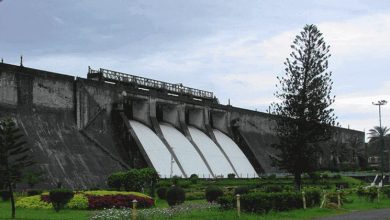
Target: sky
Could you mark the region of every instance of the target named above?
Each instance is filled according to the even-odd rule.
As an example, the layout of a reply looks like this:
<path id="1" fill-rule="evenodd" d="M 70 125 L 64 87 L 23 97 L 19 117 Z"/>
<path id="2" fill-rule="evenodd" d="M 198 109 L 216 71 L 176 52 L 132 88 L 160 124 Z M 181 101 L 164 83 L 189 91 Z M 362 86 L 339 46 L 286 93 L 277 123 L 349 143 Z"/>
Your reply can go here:
<path id="1" fill-rule="evenodd" d="M 325 42 L 330 46 L 329 70 L 333 73 L 332 79 L 334 83 L 332 94 L 336 96 L 336 101 L 333 105 L 341 127 L 354 129 L 366 132 L 374 126 L 379 125 L 378 107 L 371 104 L 382 99 L 390 101 L 390 55 L 390 1 L 384 0 L 245 0 L 234 1 L 218 0 L 154 0 L 114 0 L 110 1 L 92 0 L 70 0 L 64 1 L 42 0 L 0 0 L 0 55 L 6 63 L 19 64 L 20 55 L 23 55 L 24 66 L 82 77 L 86 77 L 88 66 L 96 69 L 104 68 L 173 83 L 182 83 L 186 86 L 214 92 L 221 104 L 227 104 L 229 99 L 232 106 L 265 112 L 272 101 L 277 101 L 273 95 L 276 90 L 276 77 L 284 74 L 284 62 L 291 52 L 290 44 L 306 24 L 315 24 L 323 34 Z M 390 127 L 390 103 L 382 107 L 382 124 Z"/>

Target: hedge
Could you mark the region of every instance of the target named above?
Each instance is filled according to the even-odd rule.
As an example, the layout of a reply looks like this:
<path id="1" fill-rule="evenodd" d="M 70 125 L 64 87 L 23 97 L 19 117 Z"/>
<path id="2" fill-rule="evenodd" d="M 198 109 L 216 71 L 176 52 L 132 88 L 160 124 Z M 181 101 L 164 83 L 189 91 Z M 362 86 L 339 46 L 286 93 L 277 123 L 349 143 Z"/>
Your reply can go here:
<path id="1" fill-rule="evenodd" d="M 86 191 L 84 192 L 76 192 L 74 196 L 65 207 L 71 209 L 78 209 L 82 210 L 89 209 L 99 209 L 117 207 L 131 207 L 133 199 L 137 200 L 137 207 L 144 208 L 150 207 L 154 205 L 154 200 L 150 197 L 141 193 L 135 192 L 128 192 L 106 191 Z M 41 208 L 45 209 L 54 207 L 50 204 L 50 199 L 48 193 L 43 193 L 43 194 L 34 196 L 24 197 L 16 201 L 16 206 L 22 208 Z"/>
<path id="2" fill-rule="evenodd" d="M 241 209 L 247 212 L 266 213 L 271 210 L 278 211 L 284 211 L 294 209 L 298 209 L 303 207 L 302 196 L 301 192 L 277 192 L 273 193 L 259 192 L 250 193 L 240 196 L 241 204 Z M 315 189 L 311 189 L 306 191 L 305 192 L 306 203 L 307 207 L 315 206 L 320 204 L 320 191 Z M 220 197 L 218 201 L 222 208 L 229 209 L 235 207 L 236 203 L 236 198 L 230 195 L 226 196 Z"/>

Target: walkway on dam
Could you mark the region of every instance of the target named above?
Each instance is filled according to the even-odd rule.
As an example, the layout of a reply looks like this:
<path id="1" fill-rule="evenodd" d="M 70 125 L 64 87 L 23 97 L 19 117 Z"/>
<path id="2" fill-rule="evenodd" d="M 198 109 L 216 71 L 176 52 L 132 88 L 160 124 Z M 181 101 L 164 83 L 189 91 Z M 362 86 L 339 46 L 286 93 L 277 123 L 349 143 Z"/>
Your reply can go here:
<path id="1" fill-rule="evenodd" d="M 389 220 L 390 218 L 390 208 L 386 208 L 388 209 L 380 209 L 365 211 L 356 211 L 349 213 L 330 217 L 318 218 L 316 219 L 319 220 Z"/>

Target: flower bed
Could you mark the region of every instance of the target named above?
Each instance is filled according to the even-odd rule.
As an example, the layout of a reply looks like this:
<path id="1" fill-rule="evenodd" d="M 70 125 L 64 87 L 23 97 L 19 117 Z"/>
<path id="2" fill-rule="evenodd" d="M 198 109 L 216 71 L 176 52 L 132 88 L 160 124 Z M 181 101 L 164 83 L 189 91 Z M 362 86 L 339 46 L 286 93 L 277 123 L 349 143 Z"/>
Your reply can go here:
<path id="1" fill-rule="evenodd" d="M 76 192 L 75 195 L 66 206 L 66 208 L 73 209 L 96 209 L 111 208 L 115 207 L 119 208 L 124 207 L 132 207 L 132 200 L 137 200 L 137 207 L 142 208 L 146 208 L 150 207 L 154 205 L 154 200 L 150 197 L 138 192 L 128 192 L 106 191 L 87 191 L 83 192 Z M 26 197 L 20 199 L 16 202 L 17 207 L 26 208 L 52 208 L 49 197 L 47 193 L 42 193 L 44 194 L 34 196 Z"/>

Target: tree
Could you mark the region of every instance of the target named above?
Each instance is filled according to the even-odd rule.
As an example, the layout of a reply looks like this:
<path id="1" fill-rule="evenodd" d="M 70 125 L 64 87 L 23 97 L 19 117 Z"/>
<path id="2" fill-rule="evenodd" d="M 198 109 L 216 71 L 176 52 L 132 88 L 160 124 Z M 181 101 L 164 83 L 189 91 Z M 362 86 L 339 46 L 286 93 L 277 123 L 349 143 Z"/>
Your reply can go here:
<path id="1" fill-rule="evenodd" d="M 271 104 L 272 113 L 277 115 L 275 130 L 280 142 L 273 145 L 278 151 L 278 157 L 273 159 L 279 167 L 288 171 L 294 174 L 296 189 L 300 191 L 301 185 L 301 174 L 313 172 L 316 168 L 317 158 L 321 151 L 317 143 L 328 140 L 331 136 L 332 126 L 334 126 L 336 117 L 330 105 L 334 103 L 335 97 L 330 95 L 333 83 L 331 80 L 332 73 L 327 71 L 328 67 L 329 49 L 324 40 L 321 33 L 315 25 L 306 25 L 301 33 L 297 35 L 291 46 L 292 50 L 290 58 L 286 58 L 285 67 L 285 76 L 281 77 L 277 77 L 280 86 L 276 85 L 279 89 L 274 94 L 280 101 Z"/>
<path id="2" fill-rule="evenodd" d="M 5 185 L 9 192 L 11 196 L 12 218 L 15 218 L 15 202 L 13 194 L 13 188 L 15 184 L 21 180 L 21 174 L 24 168 L 32 165 L 33 163 L 31 156 L 29 154 L 29 148 L 25 147 L 25 142 L 20 139 L 24 136 L 21 134 L 19 134 L 19 130 L 16 126 L 15 122 L 11 118 L 0 119 L 0 173 L 1 177 L 4 181 Z"/>
<path id="3" fill-rule="evenodd" d="M 380 139 L 380 137 L 390 136 L 390 128 L 385 127 L 375 126 L 374 128 L 369 130 L 369 142 L 374 142 Z"/>

